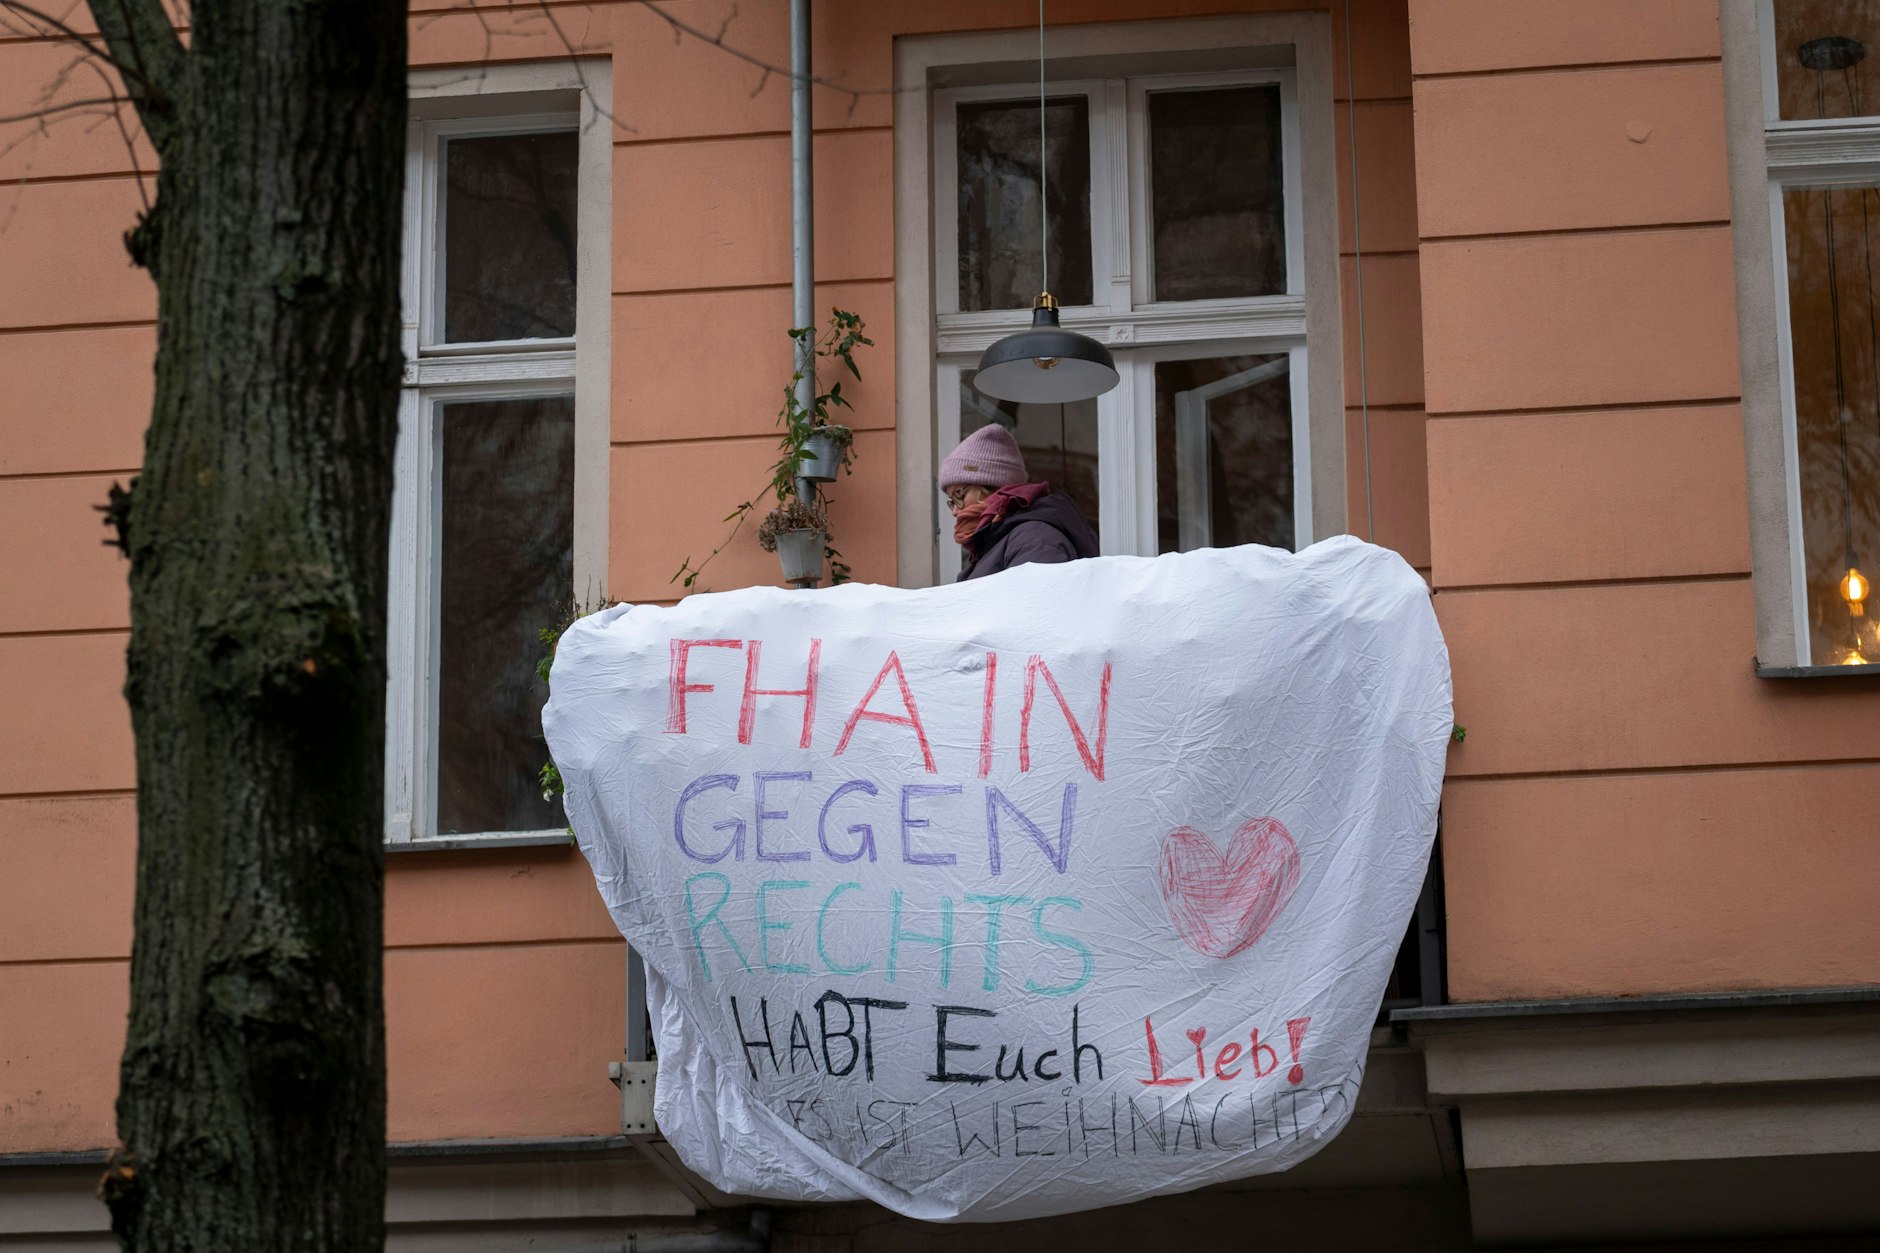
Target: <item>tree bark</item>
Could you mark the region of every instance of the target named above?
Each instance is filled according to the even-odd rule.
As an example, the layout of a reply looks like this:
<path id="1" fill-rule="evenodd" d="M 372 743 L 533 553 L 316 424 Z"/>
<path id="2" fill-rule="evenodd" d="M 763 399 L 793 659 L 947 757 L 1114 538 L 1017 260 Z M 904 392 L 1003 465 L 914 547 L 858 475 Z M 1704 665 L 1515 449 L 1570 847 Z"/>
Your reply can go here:
<path id="1" fill-rule="evenodd" d="M 155 207 L 126 240 L 158 288 L 156 391 L 142 471 L 128 509 L 132 626 L 126 690 L 136 739 L 139 835 L 130 1017 L 117 1110 L 121 1144 L 102 1186 L 120 1237 L 131 1250 L 376 1249 L 383 1241 L 385 1110 L 382 984 L 382 820 L 387 554 L 399 374 L 399 257 L 405 111 L 406 7 L 402 0 L 193 0 L 186 48 L 153 0 L 89 0 L 160 157 Z"/>

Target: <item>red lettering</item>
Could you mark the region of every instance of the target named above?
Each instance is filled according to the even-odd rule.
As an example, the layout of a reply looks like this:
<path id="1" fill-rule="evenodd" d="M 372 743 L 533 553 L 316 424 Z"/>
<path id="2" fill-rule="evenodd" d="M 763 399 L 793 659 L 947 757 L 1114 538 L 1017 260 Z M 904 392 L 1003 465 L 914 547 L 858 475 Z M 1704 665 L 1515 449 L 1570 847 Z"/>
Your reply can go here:
<path id="1" fill-rule="evenodd" d="M 721 639 L 693 640 L 675 639 L 670 640 L 671 662 L 669 685 L 669 709 L 666 734 L 685 734 L 687 730 L 687 712 L 686 697 L 689 693 L 715 691 L 714 685 L 707 683 L 692 683 L 688 681 L 687 672 L 690 651 L 694 648 L 741 648 L 744 641 Z"/>
<path id="2" fill-rule="evenodd" d="M 1207 1032 L 1205 1027 L 1187 1030 L 1185 1033 L 1194 1048 L 1198 1075 L 1205 1077 L 1207 1072 L 1207 1065 L 1203 1052 L 1203 1045 Z"/>
<path id="3" fill-rule="evenodd" d="M 1250 1057 L 1255 1077 L 1262 1077 L 1272 1073 L 1278 1068 L 1279 1060 L 1276 1052 L 1271 1046 L 1261 1042 L 1258 1029 L 1254 1028 L 1251 1033 L 1251 1046 Z M 1263 1052 L 1270 1061 L 1263 1067 L 1260 1060 Z"/>
<path id="4" fill-rule="evenodd" d="M 843 754 L 858 723 L 864 720 L 912 728 L 916 734 L 926 771 L 937 774 L 937 769 L 914 698 L 896 652 L 891 650 L 886 661 L 865 695 L 847 721 L 834 754 L 839 756 Z M 891 671 L 895 677 L 906 712 L 903 716 L 869 710 L 868 706 Z"/>
<path id="5" fill-rule="evenodd" d="M 1303 1066 L 1299 1064 L 1299 1053 L 1308 1026 L 1311 1019 L 1307 1017 L 1288 1021 L 1286 1025 L 1289 1039 L 1290 1052 L 1294 1062 L 1288 1073 L 1289 1082 L 1296 1085 L 1303 1082 L 1304 1076 Z"/>
<path id="6" fill-rule="evenodd" d="M 992 766 L 993 752 L 995 686 L 998 659 L 996 652 L 988 652 L 986 656 L 986 667 L 978 775 L 982 779 L 988 777 Z"/>
<path id="7" fill-rule="evenodd" d="M 1181 1086 L 1193 1081 L 1190 1077 L 1164 1077 L 1162 1071 L 1162 1060 L 1154 1034 L 1150 1017 L 1145 1016 L 1144 1022 L 1151 1073 L 1151 1078 L 1138 1080 L 1145 1086 Z"/>
<path id="8" fill-rule="evenodd" d="M 812 638 L 808 652 L 806 686 L 802 689 L 761 689 L 756 687 L 762 642 L 756 639 L 749 642 L 738 729 L 738 743 L 749 744 L 752 738 L 757 696 L 784 696 L 801 697 L 806 701 L 799 747 L 806 749 L 811 748 L 813 725 L 819 679 L 819 663 L 821 640 Z"/>
<path id="9" fill-rule="evenodd" d="M 1237 1077 L 1242 1071 L 1237 1067 L 1230 1071 L 1224 1068 L 1239 1058 L 1243 1050 L 1239 1042 L 1229 1042 L 1220 1051 L 1214 1063 L 1214 1072 L 1217 1078 L 1224 1080 L 1231 1080 Z"/>
<path id="10" fill-rule="evenodd" d="M 1031 770 L 1029 735 L 1037 678 L 1041 674 L 1064 715 L 1078 751 L 1085 766 L 1099 782 L 1104 779 L 1104 758 L 1107 735 L 1107 713 L 1112 674 L 1111 664 L 1106 661 L 1102 671 L 1094 753 L 1086 736 L 1054 678 L 1041 656 L 1033 655 L 1027 660 L 1023 702 L 1021 714 L 1020 749 L 1020 770 Z"/>

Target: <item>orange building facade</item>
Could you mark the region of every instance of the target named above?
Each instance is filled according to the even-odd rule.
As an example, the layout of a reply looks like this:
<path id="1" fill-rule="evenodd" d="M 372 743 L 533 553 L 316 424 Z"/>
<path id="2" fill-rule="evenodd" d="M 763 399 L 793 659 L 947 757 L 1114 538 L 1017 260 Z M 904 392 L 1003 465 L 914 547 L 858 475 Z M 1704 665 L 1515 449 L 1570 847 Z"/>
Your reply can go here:
<path id="1" fill-rule="evenodd" d="M 833 536 L 858 579 L 924 587 L 958 568 L 932 471 L 963 430 L 1002 419 L 1093 513 L 1107 553 L 1356 534 L 1396 550 L 1428 578 L 1453 660 L 1456 717 L 1435 873 L 1376 1034 L 1364 1099 L 1340 1141 L 1290 1174 L 1094 1214 L 986 1229 L 928 1227 L 860 1206 L 776 1210 L 766 1234 L 775 1249 L 1119 1247 L 1257 1231 L 1352 1250 L 1726 1237 L 1849 1249 L 1879 1228 L 1880 1030 L 1880 638 L 1843 592 L 1850 567 L 1880 574 L 1880 332 L 1869 336 L 1880 195 L 1880 15 L 1835 0 L 1054 0 L 1048 5 L 1052 208 L 1065 321 L 1106 341 L 1125 382 L 1071 418 L 983 406 L 969 384 L 978 349 L 1019 323 L 1026 251 L 992 228 L 1036 201 L 1013 119 L 1037 128 L 1034 5 L 821 0 L 813 10 L 815 307 L 858 311 L 874 339 L 851 386 L 855 471 L 830 489 Z M 768 475 L 792 349 L 789 4 L 414 5 L 405 388 L 394 567 L 385 946 L 394 1248 L 596 1248 L 629 1234 L 709 1233 L 754 1248 L 749 1206 L 687 1174 L 645 1123 L 640 1050 L 628 952 L 532 775 L 464 799 L 542 750 L 522 729 L 498 745 L 450 738 L 482 713 L 460 691 L 534 668 L 537 619 L 570 599 L 669 603 Z M 82 114 L 0 129 L 0 1119 L 0 1249 L 112 1247 L 93 1181 L 108 1146 L 127 1006 L 136 782 L 123 687 L 126 571 L 92 509 L 138 468 L 151 391 L 155 291 L 121 249 L 154 155 Z M 531 323 L 483 324 L 456 302 L 458 259 L 525 234 L 456 197 L 458 160 L 497 198 L 525 175 L 549 219 Z M 67 47 L 15 21 L 0 36 L 0 117 L 90 95 Z M 706 566 L 700 589 L 778 581 L 747 526 Z M 449 434 L 456 411 L 516 423 L 502 475 Z M 531 543 L 557 554 L 544 588 L 475 601 L 486 571 L 530 568 Z M 1178 394 L 1226 397 L 1200 453 L 1172 415 Z M 566 524 L 519 540 L 504 519 L 534 491 Z M 451 635 L 473 610 L 498 623 L 482 653 Z"/>

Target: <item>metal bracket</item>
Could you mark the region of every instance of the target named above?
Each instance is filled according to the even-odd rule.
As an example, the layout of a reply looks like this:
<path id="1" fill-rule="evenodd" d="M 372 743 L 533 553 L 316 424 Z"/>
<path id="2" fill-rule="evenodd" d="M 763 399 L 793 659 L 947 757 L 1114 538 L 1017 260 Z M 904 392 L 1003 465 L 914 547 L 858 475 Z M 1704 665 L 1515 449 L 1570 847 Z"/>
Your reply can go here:
<path id="1" fill-rule="evenodd" d="M 621 1133 L 630 1136 L 654 1135 L 657 1131 L 654 1116 L 654 1096 L 658 1065 L 656 1061 L 609 1063 L 609 1079 L 621 1090 Z"/>

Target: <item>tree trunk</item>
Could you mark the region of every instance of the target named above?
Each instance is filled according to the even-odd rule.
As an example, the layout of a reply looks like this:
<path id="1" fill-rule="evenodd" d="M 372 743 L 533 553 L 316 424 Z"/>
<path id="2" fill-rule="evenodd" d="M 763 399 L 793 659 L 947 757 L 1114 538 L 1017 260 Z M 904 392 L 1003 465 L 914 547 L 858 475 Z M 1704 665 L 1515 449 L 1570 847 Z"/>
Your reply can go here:
<path id="1" fill-rule="evenodd" d="M 131 628 L 127 689 L 136 739 L 139 837 L 130 1019 L 117 1110 L 121 1146 L 103 1182 L 115 1229 L 131 1250 L 373 1249 L 382 1244 L 385 1120 L 382 990 L 382 803 L 387 551 L 399 374 L 399 257 L 405 103 L 406 7 L 402 0 L 193 0 L 186 49 L 164 21 L 158 0 L 89 0 L 161 159 L 154 210 L 126 240 L 157 282 L 159 339 L 154 410 L 129 514 Z"/>

